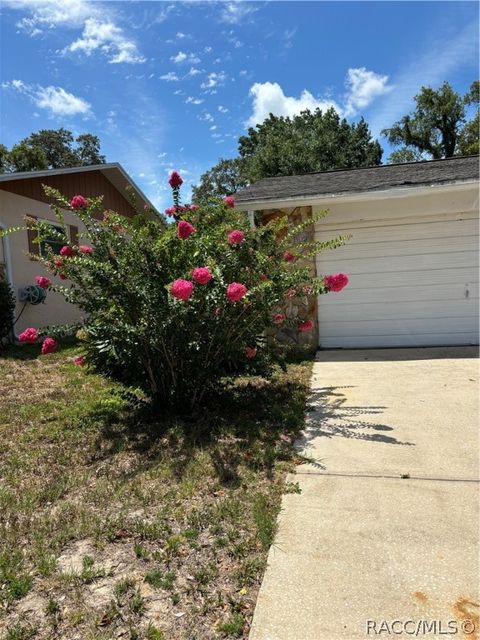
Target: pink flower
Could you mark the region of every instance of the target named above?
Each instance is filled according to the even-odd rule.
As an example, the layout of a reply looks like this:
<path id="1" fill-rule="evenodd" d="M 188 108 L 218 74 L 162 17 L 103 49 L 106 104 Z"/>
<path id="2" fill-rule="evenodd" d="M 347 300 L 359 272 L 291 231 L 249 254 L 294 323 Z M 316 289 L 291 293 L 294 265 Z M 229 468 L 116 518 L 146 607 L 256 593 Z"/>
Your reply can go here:
<path id="1" fill-rule="evenodd" d="M 173 216 L 176 212 L 176 207 L 174 206 L 168 207 L 170 208 L 165 209 L 165 215 L 169 216 Z"/>
<path id="2" fill-rule="evenodd" d="M 190 206 L 190 210 L 195 211 L 199 209 L 200 208 L 199 205 L 195 204 L 191 204 Z"/>
<path id="3" fill-rule="evenodd" d="M 295 256 L 290 252 L 286 250 L 283 257 L 286 262 L 292 262 L 295 260 Z"/>
<path id="4" fill-rule="evenodd" d="M 170 292 L 172 296 L 178 299 L 186 301 L 190 298 L 193 292 L 193 284 L 191 281 L 183 279 L 177 279 L 171 284 Z"/>
<path id="5" fill-rule="evenodd" d="M 245 350 L 245 354 L 248 359 L 252 359 L 256 356 L 257 352 L 257 348 L 255 347 L 246 347 Z"/>
<path id="6" fill-rule="evenodd" d="M 192 274 L 193 279 L 200 285 L 205 285 L 209 283 L 213 277 L 210 271 L 207 267 L 198 267 L 193 269 Z"/>
<path id="7" fill-rule="evenodd" d="M 329 289 L 329 291 L 337 292 L 341 291 L 344 287 L 348 285 L 349 279 L 347 275 L 343 273 L 328 275 L 324 277 L 324 282 L 325 286 Z"/>
<path id="8" fill-rule="evenodd" d="M 70 206 L 75 210 L 85 207 L 88 205 L 88 201 L 84 196 L 80 195 L 76 195 L 71 199 L 70 204 Z"/>
<path id="9" fill-rule="evenodd" d="M 235 200 L 233 196 L 231 195 L 229 196 L 227 196 L 223 199 L 226 206 L 229 207 L 233 208 L 235 205 Z"/>
<path id="10" fill-rule="evenodd" d="M 71 257 L 75 255 L 75 253 L 73 249 L 71 247 L 67 246 L 63 246 L 60 250 L 60 255 L 66 257 Z"/>
<path id="11" fill-rule="evenodd" d="M 64 262 L 62 258 L 59 256 L 54 256 L 53 261 L 55 267 L 59 268 L 64 266 Z"/>
<path id="12" fill-rule="evenodd" d="M 228 299 L 232 302 L 237 302 L 241 300 L 246 294 L 248 290 L 246 286 L 240 283 L 234 282 L 228 285 L 226 294 Z"/>
<path id="13" fill-rule="evenodd" d="M 85 254 L 89 254 L 89 255 L 93 254 L 93 249 L 91 246 L 85 245 L 80 245 L 78 248 L 79 252 Z"/>
<path id="14" fill-rule="evenodd" d="M 177 171 L 173 171 L 170 176 L 169 180 L 168 181 L 170 185 L 172 188 L 176 188 L 180 187 L 183 183 L 183 180 L 180 175 Z"/>
<path id="15" fill-rule="evenodd" d="M 268 280 L 268 276 L 265 274 L 261 274 L 260 276 L 260 280 L 262 281 L 266 281 Z"/>
<path id="16" fill-rule="evenodd" d="M 41 287 L 41 288 L 46 290 L 50 287 L 52 283 L 50 279 L 44 276 L 36 276 L 35 279 L 36 284 Z"/>
<path id="17" fill-rule="evenodd" d="M 307 320 L 299 323 L 298 327 L 298 331 L 303 332 L 307 332 L 311 330 L 313 328 L 314 324 L 312 320 Z"/>
<path id="18" fill-rule="evenodd" d="M 233 230 L 228 234 L 227 238 L 230 245 L 234 245 L 241 244 L 245 239 L 245 234 L 240 230 Z"/>
<path id="19" fill-rule="evenodd" d="M 58 345 L 57 341 L 51 337 L 46 337 L 43 342 L 42 344 L 41 351 L 42 355 L 45 355 L 53 352 L 57 349 Z"/>
<path id="20" fill-rule="evenodd" d="M 77 357 L 73 358 L 73 363 L 78 366 L 84 366 L 86 363 L 86 358 L 83 356 L 75 356 Z"/>
<path id="21" fill-rule="evenodd" d="M 296 290 L 293 288 L 289 288 L 286 294 L 287 299 L 288 298 L 292 298 L 296 296 Z"/>
<path id="22" fill-rule="evenodd" d="M 32 344 L 36 342 L 38 340 L 39 336 L 38 331 L 34 328 L 30 328 L 25 329 L 18 337 L 18 340 L 23 343 L 28 343 Z"/>
<path id="23" fill-rule="evenodd" d="M 280 313 L 276 314 L 275 314 L 273 319 L 276 324 L 282 324 L 285 320 L 285 315 Z"/>
<path id="24" fill-rule="evenodd" d="M 144 211 L 147 212 L 150 210 L 150 206 L 146 203 L 144 205 Z"/>
<path id="25" fill-rule="evenodd" d="M 181 220 L 178 224 L 177 227 L 177 236 L 181 239 L 187 239 L 193 232 L 194 234 L 196 230 L 193 225 L 186 221 Z"/>
<path id="26" fill-rule="evenodd" d="M 60 272 L 58 275 L 59 275 L 60 279 L 64 280 L 67 279 L 67 276 L 63 273 Z"/>

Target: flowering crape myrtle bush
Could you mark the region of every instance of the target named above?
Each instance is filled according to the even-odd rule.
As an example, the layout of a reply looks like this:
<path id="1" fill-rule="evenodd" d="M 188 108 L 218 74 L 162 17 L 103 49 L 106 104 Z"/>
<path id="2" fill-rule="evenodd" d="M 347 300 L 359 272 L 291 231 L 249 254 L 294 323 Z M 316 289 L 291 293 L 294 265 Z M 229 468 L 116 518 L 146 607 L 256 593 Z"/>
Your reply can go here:
<path id="1" fill-rule="evenodd" d="M 224 376 L 244 371 L 268 375 L 269 367 L 278 361 L 280 350 L 273 336 L 280 325 L 300 332 L 313 329 L 313 317 L 288 317 L 287 300 L 297 293 L 321 294 L 339 290 L 349 281 L 343 273 L 322 278 L 312 277 L 308 268 L 299 266 L 297 256 L 306 257 L 343 244 L 342 237 L 323 243 L 295 243 L 295 237 L 324 213 L 289 230 L 283 218 L 256 228 L 250 227 L 246 214 L 236 210 L 231 197 L 208 206 L 182 205 L 180 199 L 181 176 L 174 171 L 169 180 L 173 194 L 173 205 L 165 212 L 172 223 L 148 219 L 140 214 L 130 219 L 102 209 L 101 200 L 76 196 L 69 202 L 54 190 L 46 188 L 47 193 L 57 199 L 53 209 L 59 222 L 63 223 L 62 208 L 74 211 L 86 228 L 77 247 L 58 231 L 58 239 L 65 244 L 58 257 L 48 248 L 44 257 L 36 257 L 48 273 L 38 275 L 38 285 L 63 293 L 65 299 L 84 311 L 86 321 L 77 335 L 83 340 L 84 354 L 75 360 L 78 365 L 86 364 L 129 385 L 141 388 L 157 404 L 189 409 L 205 399 L 207 393 L 219 387 Z M 52 238 L 52 229 L 37 221 L 29 222 L 38 232 L 40 241 Z M 36 328 L 29 328 L 19 339 L 29 342 L 40 341 L 40 335 Z M 49 335 L 42 343 L 42 352 L 47 353 L 57 348 L 55 340 Z M 69 280 L 70 284 L 59 282 L 56 277 Z"/>

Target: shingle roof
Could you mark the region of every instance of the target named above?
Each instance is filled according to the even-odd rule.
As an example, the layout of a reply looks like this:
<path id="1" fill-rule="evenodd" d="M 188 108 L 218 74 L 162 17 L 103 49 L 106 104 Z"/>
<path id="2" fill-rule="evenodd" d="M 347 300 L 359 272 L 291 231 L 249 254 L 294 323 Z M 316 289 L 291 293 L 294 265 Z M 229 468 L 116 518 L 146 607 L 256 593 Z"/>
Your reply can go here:
<path id="1" fill-rule="evenodd" d="M 373 191 L 395 188 L 447 183 L 470 180 L 479 180 L 479 155 L 438 160 L 376 166 L 364 168 L 344 169 L 291 176 L 283 176 L 262 179 L 236 194 L 235 201 L 239 204 L 254 202 L 274 201 L 290 198 Z"/>

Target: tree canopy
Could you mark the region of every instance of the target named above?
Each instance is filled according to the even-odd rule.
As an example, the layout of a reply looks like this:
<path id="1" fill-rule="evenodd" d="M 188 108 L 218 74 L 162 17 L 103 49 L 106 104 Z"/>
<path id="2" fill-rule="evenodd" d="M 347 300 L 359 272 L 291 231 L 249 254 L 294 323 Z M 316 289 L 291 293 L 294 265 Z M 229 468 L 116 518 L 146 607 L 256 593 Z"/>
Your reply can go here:
<path id="1" fill-rule="evenodd" d="M 16 144 L 9 150 L 4 145 L 0 145 L 0 172 L 27 171 L 92 165 L 105 163 L 105 156 L 100 154 L 100 141 L 98 137 L 89 133 L 81 134 L 76 137 L 68 130 L 61 128 L 59 129 L 44 129 L 32 134 Z"/>
<path id="2" fill-rule="evenodd" d="M 239 158 L 229 159 L 223 159 L 221 158 L 217 164 L 201 176 L 199 185 L 193 187 L 192 193 L 194 202 L 207 202 L 212 199 L 235 194 L 238 189 L 247 185 L 247 181 L 244 175 L 243 160 Z"/>
<path id="3" fill-rule="evenodd" d="M 350 123 L 345 119 L 340 117 L 333 108 L 323 112 L 318 109 L 314 111 L 306 110 L 293 117 L 276 116 L 272 114 L 262 123 L 250 128 L 246 135 L 240 137 L 238 143 L 239 157 L 227 160 L 222 159 L 211 169 L 202 175 L 199 184 L 193 190 L 193 196 L 196 201 L 233 194 L 241 187 L 265 177 L 300 174 L 308 172 L 328 170 L 338 168 L 378 165 L 381 161 L 382 150 L 378 141 L 372 139 L 368 124 L 362 119 L 357 123 Z"/>
<path id="4" fill-rule="evenodd" d="M 415 110 L 403 117 L 389 128 L 383 130 L 382 133 L 392 145 L 401 145 L 399 149 L 394 151 L 388 161 L 397 162 L 416 160 L 427 157 L 437 159 L 479 152 L 479 82 L 475 81 L 468 92 L 463 96 L 456 92 L 448 82 L 444 82 L 437 90 L 424 86 L 415 97 Z M 476 107 L 476 116 L 467 122 L 467 109 L 470 105 Z"/>
<path id="5" fill-rule="evenodd" d="M 249 181 L 255 181 L 261 178 L 285 175 L 291 175 L 342 168 L 377 165 L 381 163 L 382 151 L 379 141 L 373 140 L 368 125 L 362 117 L 358 123 L 350 123 L 343 117 L 342 119 L 332 107 L 323 113 L 319 108 L 314 111 L 306 110 L 292 117 L 270 115 L 264 122 L 249 129 L 247 135 L 239 138 L 239 154 L 245 161 L 245 173 Z"/>

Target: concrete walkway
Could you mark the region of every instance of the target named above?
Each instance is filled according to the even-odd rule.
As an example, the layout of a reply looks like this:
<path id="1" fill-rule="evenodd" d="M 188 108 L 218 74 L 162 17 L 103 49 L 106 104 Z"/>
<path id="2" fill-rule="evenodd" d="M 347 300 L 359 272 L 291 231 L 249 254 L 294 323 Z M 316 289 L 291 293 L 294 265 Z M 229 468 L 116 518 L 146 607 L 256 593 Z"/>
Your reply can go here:
<path id="1" fill-rule="evenodd" d="M 479 518 L 478 363 L 474 348 L 432 348 L 418 349 L 320 352 L 314 367 L 311 400 L 305 434 L 300 446 L 313 462 L 300 466 L 289 480 L 300 484 L 301 494 L 285 494 L 276 541 L 270 551 L 268 566 L 258 599 L 249 640 L 352 640 L 368 638 L 480 638 L 478 544 Z M 410 619 L 423 626 L 423 633 L 412 635 L 413 624 L 401 625 Z"/>

